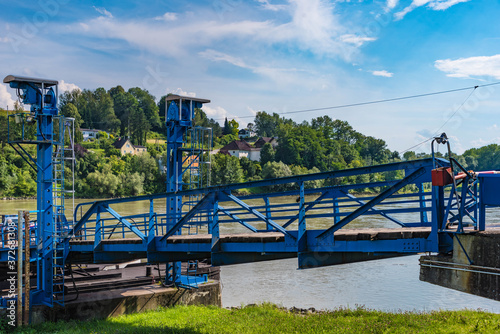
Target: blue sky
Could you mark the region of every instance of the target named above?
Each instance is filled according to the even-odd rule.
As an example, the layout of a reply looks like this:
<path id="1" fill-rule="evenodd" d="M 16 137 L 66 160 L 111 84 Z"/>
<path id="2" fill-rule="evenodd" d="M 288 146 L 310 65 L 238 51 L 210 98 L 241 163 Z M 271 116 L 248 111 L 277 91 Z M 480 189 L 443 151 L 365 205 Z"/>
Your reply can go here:
<path id="1" fill-rule="evenodd" d="M 126 88 L 142 86 L 158 98 L 169 92 L 194 95 L 212 100 L 205 109 L 209 116 L 222 121 L 225 117 L 234 118 L 244 125 L 260 110 L 279 113 L 390 98 L 479 85 L 500 81 L 500 2 L 488 0 L 300 0 L 118 1 L 80 1 L 56 0 L 19 2 L 2 0 L 0 16 L 0 46 L 1 76 L 19 74 L 60 80 L 60 89 L 113 87 L 119 84 Z M 285 115 L 299 122 L 324 115 L 348 121 L 356 130 L 385 140 L 391 150 L 402 151 L 441 131 L 446 131 L 452 139 L 452 149 L 460 153 L 467 148 L 500 142 L 498 110 L 500 106 L 500 85 L 470 91 L 367 106 Z M 0 106 L 12 108 L 14 93 L 2 83 L 0 87 Z M 428 142 L 415 150 L 430 151 Z"/>

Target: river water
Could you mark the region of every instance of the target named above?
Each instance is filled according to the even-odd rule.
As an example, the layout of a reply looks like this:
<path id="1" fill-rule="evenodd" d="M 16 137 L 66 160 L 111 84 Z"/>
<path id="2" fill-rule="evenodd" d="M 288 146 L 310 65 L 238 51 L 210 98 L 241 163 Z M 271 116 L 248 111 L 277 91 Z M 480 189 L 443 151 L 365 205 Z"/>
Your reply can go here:
<path id="1" fill-rule="evenodd" d="M 269 302 L 288 307 L 327 309 L 362 306 L 372 309 L 388 311 L 426 311 L 444 309 L 480 309 L 500 314 L 500 302 L 479 297 L 419 281 L 419 255 L 394 258 L 301 270 L 297 270 L 297 259 L 270 261 L 227 266 L 221 268 L 222 292 L 222 302 L 224 307 L 239 306 L 252 303 Z M 15 214 L 19 210 L 36 210 L 36 201 L 32 200 L 4 201 L 0 199 L 0 214 Z M 112 206 L 118 213 L 125 214 L 147 212 L 149 203 L 139 202 Z M 355 227 L 387 227 L 385 219 L 375 216 L 365 216 L 355 222 Z M 323 220 L 308 221 L 308 225 L 317 228 L 324 228 L 332 224 Z M 229 224 L 221 229 L 221 233 L 240 232 L 240 227 Z M 492 210 L 488 212 L 488 219 L 500 221 L 500 211 Z M 164 212 L 164 203 L 155 203 L 156 212 Z M 288 198 L 277 198 L 275 202 L 289 202 Z M 90 201 L 77 199 L 76 203 Z M 67 201 L 67 209 L 72 206 Z"/>

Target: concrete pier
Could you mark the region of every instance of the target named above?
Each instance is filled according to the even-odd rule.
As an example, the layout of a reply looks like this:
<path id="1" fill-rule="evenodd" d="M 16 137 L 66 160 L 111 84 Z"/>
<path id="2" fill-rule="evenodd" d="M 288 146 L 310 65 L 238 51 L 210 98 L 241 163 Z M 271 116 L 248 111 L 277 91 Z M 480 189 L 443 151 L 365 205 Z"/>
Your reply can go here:
<path id="1" fill-rule="evenodd" d="M 420 259 L 420 280 L 445 287 L 480 296 L 500 301 L 500 228 L 494 228 L 484 231 L 475 233 L 455 235 L 453 242 L 453 254 L 449 255 L 442 255 L 422 256 Z"/>
<path id="2" fill-rule="evenodd" d="M 48 321 L 69 320 L 84 320 L 101 319 L 150 310 L 154 310 L 161 306 L 166 307 L 178 305 L 210 305 L 221 306 L 221 290 L 219 281 L 212 281 L 205 284 L 199 285 L 198 289 L 191 289 L 165 288 L 158 285 L 154 284 L 132 288 L 104 291 L 96 293 L 87 293 L 82 295 L 75 301 L 65 303 L 65 307 L 55 306 L 52 308 L 44 306 L 39 306 L 33 307 L 31 316 L 32 324 L 36 324 Z"/>

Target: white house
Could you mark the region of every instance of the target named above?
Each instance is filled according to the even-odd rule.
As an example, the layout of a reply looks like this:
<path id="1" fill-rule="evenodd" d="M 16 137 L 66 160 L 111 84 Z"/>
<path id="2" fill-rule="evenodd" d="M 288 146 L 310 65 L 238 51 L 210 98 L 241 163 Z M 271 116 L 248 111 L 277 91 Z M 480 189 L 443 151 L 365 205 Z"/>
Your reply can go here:
<path id="1" fill-rule="evenodd" d="M 113 146 L 121 151 L 121 155 L 129 154 L 133 155 L 137 155 L 142 153 L 147 152 L 147 151 L 146 147 L 138 145 L 133 145 L 128 138 L 119 138 L 118 140 L 113 143 Z"/>
<path id="2" fill-rule="evenodd" d="M 228 154 L 239 158 L 246 157 L 253 161 L 260 161 L 260 152 L 262 148 L 266 143 L 270 143 L 274 148 L 278 145 L 277 139 L 274 137 L 261 137 L 252 146 L 245 141 L 241 140 L 234 141 L 226 145 L 219 150 L 220 153 Z"/>
<path id="3" fill-rule="evenodd" d="M 257 136 L 256 135 L 256 133 L 247 129 L 240 129 L 238 133 L 238 137 L 241 139 L 253 137 Z"/>
<path id="4" fill-rule="evenodd" d="M 80 131 L 82 132 L 84 141 L 95 140 L 97 137 L 98 132 L 102 130 L 92 129 L 85 129 L 81 128 Z"/>
<path id="5" fill-rule="evenodd" d="M 239 158 L 246 157 L 251 160 L 256 161 L 260 160 L 260 149 L 250 146 L 246 141 L 240 140 L 236 140 L 226 145 L 219 150 L 220 153 L 224 153 Z"/>

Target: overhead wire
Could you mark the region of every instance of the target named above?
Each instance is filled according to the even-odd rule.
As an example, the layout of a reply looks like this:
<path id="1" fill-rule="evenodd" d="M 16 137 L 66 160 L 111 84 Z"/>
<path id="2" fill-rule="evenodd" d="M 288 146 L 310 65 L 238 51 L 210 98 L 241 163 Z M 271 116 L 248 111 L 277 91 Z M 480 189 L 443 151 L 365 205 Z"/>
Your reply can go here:
<path id="1" fill-rule="evenodd" d="M 317 111 L 338 109 L 369 105 L 405 100 L 445 94 L 446 94 L 480 88 L 489 86 L 498 85 L 500 84 L 500 82 L 496 82 L 487 84 L 472 86 L 461 88 L 441 91 L 419 94 L 400 97 L 378 100 L 363 102 L 340 105 L 325 107 L 307 109 L 275 113 L 281 115 L 293 114 L 300 113 Z M 240 119 L 247 118 L 254 118 L 254 115 L 247 116 L 239 116 Z M 218 120 L 223 120 L 221 119 L 215 119 Z"/>
<path id="2" fill-rule="evenodd" d="M 406 152 L 419 147 L 427 142 L 433 140 L 435 136 L 439 135 L 440 130 L 460 111 L 465 104 L 470 98 L 479 86 L 474 86 L 471 92 L 470 93 L 462 103 L 442 125 L 436 130 L 432 136 L 417 144 L 407 149 L 400 152 L 399 153 L 399 154 L 403 154 Z"/>

